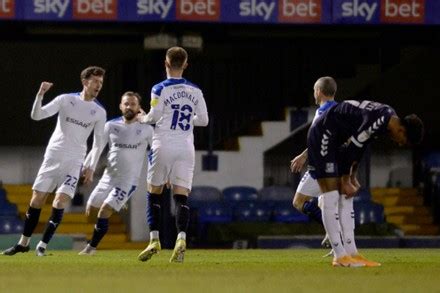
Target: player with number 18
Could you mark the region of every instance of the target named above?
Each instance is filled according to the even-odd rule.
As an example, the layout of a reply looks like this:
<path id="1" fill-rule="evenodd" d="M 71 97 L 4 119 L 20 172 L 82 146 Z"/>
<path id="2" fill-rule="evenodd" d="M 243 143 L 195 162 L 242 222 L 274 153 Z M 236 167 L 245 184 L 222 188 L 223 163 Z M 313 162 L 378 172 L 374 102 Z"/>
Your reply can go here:
<path id="1" fill-rule="evenodd" d="M 151 94 L 151 109 L 147 115 L 141 114 L 138 118 L 141 123 L 155 124 L 152 147 L 149 159 L 150 166 L 148 174 L 147 215 L 147 220 L 150 232 L 150 242 L 147 248 L 139 254 L 138 259 L 142 261 L 147 261 L 160 250 L 159 231 L 159 223 L 161 216 L 161 196 L 164 186 L 168 181 L 172 186 L 173 193 L 176 206 L 176 225 L 178 233 L 175 247 L 170 262 L 183 262 L 184 255 L 186 248 L 186 232 L 189 220 L 189 208 L 187 204 L 188 195 L 191 190 L 195 163 L 195 153 L 193 131 L 193 126 L 207 126 L 209 120 L 205 101 L 202 92 L 198 87 L 182 77 L 184 71 L 188 65 L 187 61 L 188 57 L 187 53 L 182 47 L 173 47 L 167 50 L 165 61 L 165 66 L 167 74 L 167 79 L 153 86 Z"/>

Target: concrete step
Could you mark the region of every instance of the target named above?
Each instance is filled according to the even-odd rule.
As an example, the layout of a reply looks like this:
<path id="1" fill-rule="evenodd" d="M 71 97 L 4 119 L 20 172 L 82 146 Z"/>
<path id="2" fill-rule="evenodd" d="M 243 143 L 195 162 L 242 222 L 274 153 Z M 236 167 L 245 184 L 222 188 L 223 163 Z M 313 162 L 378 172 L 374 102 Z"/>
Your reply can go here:
<path id="1" fill-rule="evenodd" d="M 32 185 L 22 185 L 8 184 L 4 184 L 3 186 L 7 192 L 8 196 L 11 194 L 20 194 L 20 195 L 24 194 L 31 195 L 32 193 Z"/>
<path id="2" fill-rule="evenodd" d="M 370 191 L 373 197 L 378 196 L 394 196 L 398 195 L 402 196 L 411 195 L 417 195 L 418 193 L 417 189 L 413 188 L 371 188 Z"/>
<path id="3" fill-rule="evenodd" d="M 387 196 L 383 197 L 374 197 L 372 200 L 381 204 L 385 207 L 390 207 L 403 205 L 408 206 L 406 205 L 415 206 L 423 206 L 423 198 L 419 196 Z"/>
<path id="4" fill-rule="evenodd" d="M 18 206 L 20 205 L 29 206 L 29 205 L 32 195 L 31 193 L 27 194 L 12 194 L 8 193 L 7 195 L 7 199 L 12 203 L 16 204 Z M 46 204 L 51 204 L 54 198 L 54 195 L 49 195 L 46 201 Z"/>
<path id="5" fill-rule="evenodd" d="M 416 216 L 410 215 L 411 216 L 405 215 L 393 215 L 391 216 L 387 216 L 386 218 L 387 222 L 395 224 L 401 226 L 399 225 L 410 224 L 432 224 L 433 220 L 432 216 L 428 215 L 428 216 L 424 215 L 420 216 Z"/>
<path id="6" fill-rule="evenodd" d="M 407 235 L 438 235 L 440 230 L 438 226 L 436 225 L 422 225 L 412 224 L 408 224 L 406 225 L 402 225 L 398 227 L 403 230 L 406 236 Z"/>
<path id="7" fill-rule="evenodd" d="M 21 204 L 17 205 L 17 207 L 19 214 L 25 214 L 29 208 L 29 203 L 25 204 Z M 41 213 L 50 212 L 52 209 L 52 205 L 51 201 L 50 203 L 47 202 L 42 208 L 42 209 Z"/>
<path id="8" fill-rule="evenodd" d="M 423 206 L 396 206 L 394 207 L 386 207 L 384 211 L 384 212 L 387 217 L 391 215 L 397 215 L 401 214 L 410 215 L 419 215 L 417 216 L 426 215 L 424 216 L 431 215 L 430 211 L 427 207 Z"/>

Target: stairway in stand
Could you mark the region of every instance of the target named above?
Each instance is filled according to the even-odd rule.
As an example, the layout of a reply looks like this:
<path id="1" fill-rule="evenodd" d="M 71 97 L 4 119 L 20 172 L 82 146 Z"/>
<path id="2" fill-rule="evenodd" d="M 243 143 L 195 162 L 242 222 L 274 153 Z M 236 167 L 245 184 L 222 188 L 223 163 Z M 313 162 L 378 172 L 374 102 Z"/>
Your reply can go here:
<path id="1" fill-rule="evenodd" d="M 387 222 L 395 225 L 403 231 L 405 235 L 435 235 L 439 234 L 439 226 L 434 224 L 430 208 L 423 205 L 423 197 L 419 195 L 417 189 L 411 188 L 371 188 L 372 200 L 383 205 Z"/>
<path id="2" fill-rule="evenodd" d="M 130 242 L 127 233 L 127 229 L 119 214 L 114 214 L 110 219 L 110 224 L 108 232 L 99 245 L 98 249 L 142 249 L 147 245 L 144 243 Z M 89 239 L 91 238 L 96 220 L 96 218 L 87 218 L 84 213 L 70 212 L 64 213 L 62 222 L 55 233 L 60 234 L 68 234 L 74 236 L 85 235 Z M 6 184 L 4 187 L 7 193 L 7 197 L 10 202 L 16 204 L 19 212 L 20 218 L 23 219 L 28 208 L 32 193 L 32 185 L 10 185 Z M 42 233 L 51 214 L 51 207 L 54 196 L 52 194 L 47 200 L 45 205 L 42 210 L 39 222 L 35 231 L 35 233 Z"/>

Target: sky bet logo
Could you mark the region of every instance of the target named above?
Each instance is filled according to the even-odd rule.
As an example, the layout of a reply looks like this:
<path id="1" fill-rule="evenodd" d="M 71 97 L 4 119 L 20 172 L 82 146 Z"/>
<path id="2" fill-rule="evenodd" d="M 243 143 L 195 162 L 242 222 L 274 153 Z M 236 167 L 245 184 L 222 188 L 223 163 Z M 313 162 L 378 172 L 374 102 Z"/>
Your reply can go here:
<path id="1" fill-rule="evenodd" d="M 339 14 L 343 18 L 350 18 L 352 22 L 359 23 L 371 22 L 374 23 L 380 22 L 387 23 L 423 23 L 425 12 L 425 0 L 337 0 L 334 2 L 335 16 L 337 19 Z"/>
<path id="2" fill-rule="evenodd" d="M 246 17 L 256 17 L 262 19 L 266 21 L 270 20 L 275 10 L 276 3 L 274 1 L 254 0 L 241 0 L 239 4 L 239 15 Z"/>
<path id="3" fill-rule="evenodd" d="M 117 7 L 118 5 L 117 0 L 73 0 L 73 19 L 107 19 L 112 20 L 117 19 Z"/>
<path id="4" fill-rule="evenodd" d="M 176 0 L 176 20 L 211 21 L 218 21 L 220 17 L 221 0 Z"/>
<path id="5" fill-rule="evenodd" d="M 305 23 L 319 23 L 321 20 L 321 14 L 322 9 L 321 0 L 279 0 L 279 14 L 278 18 L 280 22 Z"/>
<path id="6" fill-rule="evenodd" d="M 161 20 L 167 17 L 171 9 L 173 2 L 173 0 L 137 0 L 137 14 L 142 15 L 156 15 L 160 16 Z"/>
<path id="7" fill-rule="evenodd" d="M 388 23 L 423 23 L 425 14 L 425 0 L 381 0 L 381 22 Z"/>
<path id="8" fill-rule="evenodd" d="M 378 5 L 377 1 L 357 0 L 352 0 L 350 1 L 343 1 L 341 6 L 342 10 L 342 17 L 347 17 L 362 18 L 365 22 L 370 22 L 378 9 Z"/>
<path id="9" fill-rule="evenodd" d="M 117 15 L 117 0 L 33 0 L 33 16 L 39 17 L 37 16 L 51 15 L 57 18 L 70 18 L 73 14 L 73 19 L 116 19 Z M 69 13 L 72 8 L 72 14 Z"/>
<path id="10" fill-rule="evenodd" d="M 15 17 L 15 0 L 0 0 L 0 19 L 3 18 L 11 18 Z"/>
<path id="11" fill-rule="evenodd" d="M 52 14 L 59 18 L 62 18 L 66 16 L 66 12 L 69 5 L 70 0 L 33 0 L 33 13 L 37 15 L 46 14 Z"/>

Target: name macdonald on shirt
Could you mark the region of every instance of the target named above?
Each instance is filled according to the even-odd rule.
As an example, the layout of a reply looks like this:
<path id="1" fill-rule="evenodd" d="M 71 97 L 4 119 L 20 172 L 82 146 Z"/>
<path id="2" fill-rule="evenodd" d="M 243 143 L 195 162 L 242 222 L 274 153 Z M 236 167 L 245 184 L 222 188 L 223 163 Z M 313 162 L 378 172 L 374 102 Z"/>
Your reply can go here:
<path id="1" fill-rule="evenodd" d="M 183 99 L 187 99 L 191 101 L 194 105 L 197 105 L 198 103 L 198 99 L 197 99 L 192 95 L 188 93 L 185 91 L 179 91 L 181 92 L 176 92 L 174 93 L 164 101 L 164 105 L 167 106 L 174 102 L 175 101 L 182 98 Z"/>
<path id="2" fill-rule="evenodd" d="M 93 122 L 86 123 L 70 117 L 66 117 L 66 122 L 74 124 L 82 127 L 86 129 L 93 124 L 91 123 Z"/>

